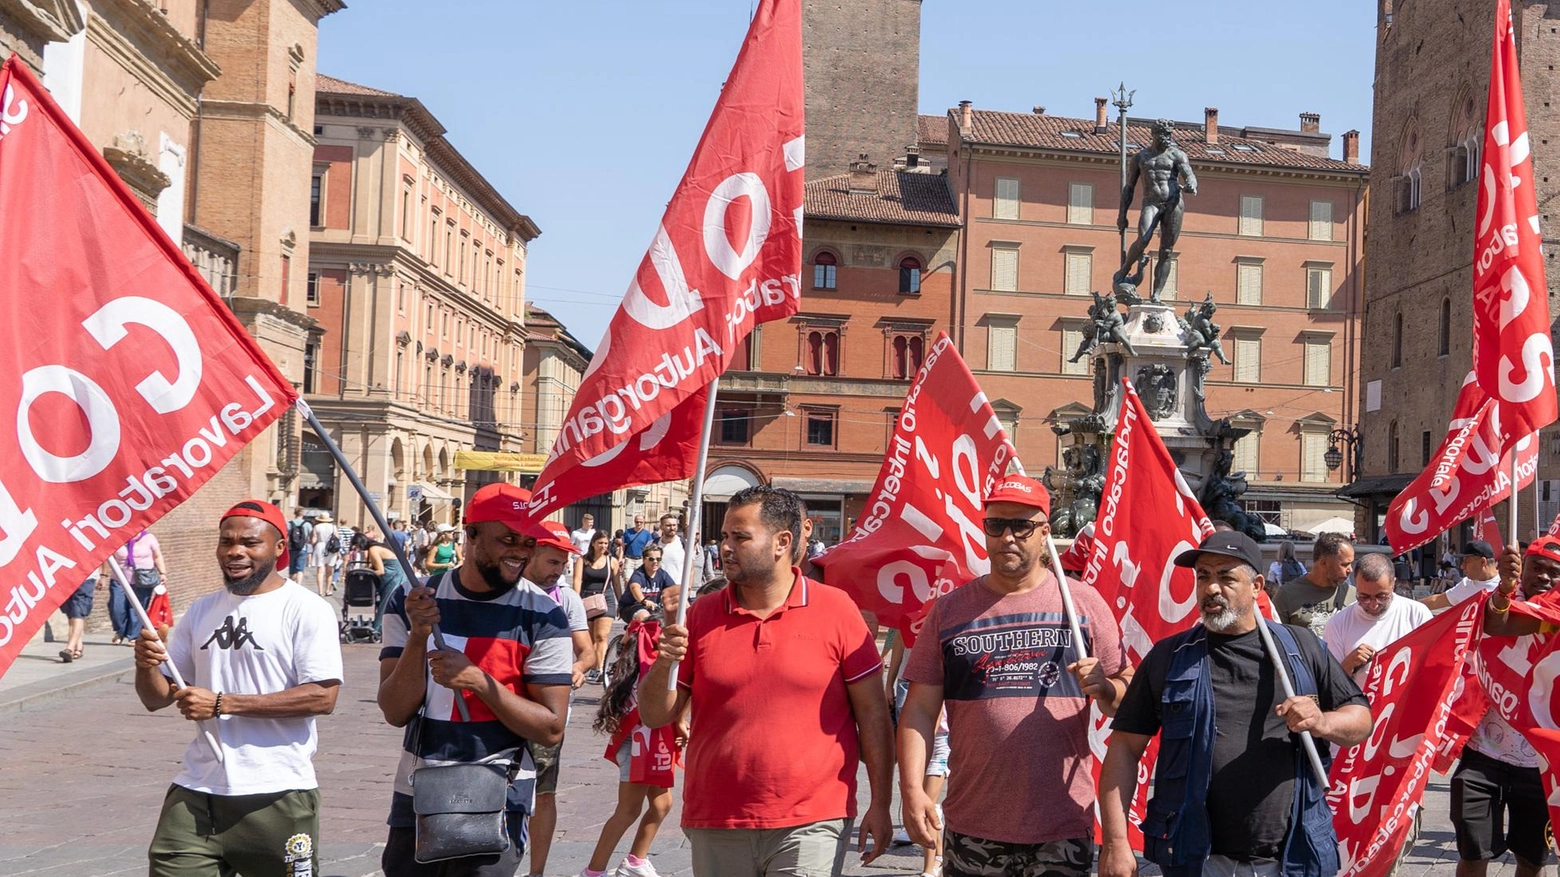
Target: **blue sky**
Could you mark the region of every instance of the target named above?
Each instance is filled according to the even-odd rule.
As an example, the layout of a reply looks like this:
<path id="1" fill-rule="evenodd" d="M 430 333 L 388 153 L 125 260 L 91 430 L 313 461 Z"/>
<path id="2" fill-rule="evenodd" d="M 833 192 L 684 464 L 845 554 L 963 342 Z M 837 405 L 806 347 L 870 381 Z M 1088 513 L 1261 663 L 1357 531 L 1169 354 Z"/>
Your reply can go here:
<path id="1" fill-rule="evenodd" d="M 544 233 L 531 246 L 527 291 L 532 301 L 556 314 L 586 345 L 594 347 L 643 254 L 712 108 L 747 26 L 753 0 L 350 0 L 349 8 L 321 22 L 319 71 L 344 79 L 420 98 L 448 130 L 447 137 L 517 209 L 533 217 Z M 1218 106 L 1222 124 L 1296 128 L 1300 111 L 1318 112 L 1339 156 L 1339 134 L 1354 127 L 1362 131 L 1362 155 L 1368 159 L 1376 5 L 1365 0 L 1322 0 L 1301 4 L 1237 0 L 1122 1 L 1106 4 L 1029 0 L 925 0 L 922 15 L 921 113 L 941 113 L 965 98 L 984 108 L 1023 111 L 1042 103 L 1052 115 L 1090 117 L 1094 100 L 1124 80 L 1136 93 L 1132 115 L 1201 121 L 1204 106 Z"/>

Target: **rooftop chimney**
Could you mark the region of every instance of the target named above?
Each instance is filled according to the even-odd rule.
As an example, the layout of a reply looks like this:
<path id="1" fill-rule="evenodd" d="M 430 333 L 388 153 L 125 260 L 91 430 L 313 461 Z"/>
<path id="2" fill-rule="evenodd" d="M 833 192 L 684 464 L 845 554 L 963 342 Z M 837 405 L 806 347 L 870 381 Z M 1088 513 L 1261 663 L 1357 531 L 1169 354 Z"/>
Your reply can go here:
<path id="1" fill-rule="evenodd" d="M 1205 142 L 1210 145 L 1216 145 L 1218 142 L 1218 124 L 1219 112 L 1216 107 L 1207 107 L 1205 110 Z"/>
<path id="2" fill-rule="evenodd" d="M 1301 133 L 1319 133 L 1320 129 L 1320 116 L 1316 113 L 1299 113 Z"/>
<path id="3" fill-rule="evenodd" d="M 906 146 L 905 163 L 906 169 L 913 169 L 919 167 L 919 147 L 915 145 Z"/>
<path id="4" fill-rule="evenodd" d="M 1094 134 L 1102 134 L 1106 132 L 1108 126 L 1107 121 L 1107 106 L 1108 100 L 1104 97 L 1094 97 L 1096 108 Z"/>
<path id="5" fill-rule="evenodd" d="M 960 123 L 961 131 L 968 131 L 972 126 L 972 101 L 967 100 L 963 100 L 959 102 L 960 114 Z"/>
<path id="6" fill-rule="evenodd" d="M 1032 109 L 1033 114 L 1038 115 L 1045 115 L 1046 111 L 1046 107 L 1043 105 L 1034 105 Z"/>
<path id="7" fill-rule="evenodd" d="M 876 165 L 869 161 L 867 153 L 860 153 L 857 160 L 851 163 L 848 177 L 847 190 L 850 195 L 878 195 L 877 169 Z"/>
<path id="8" fill-rule="evenodd" d="M 1342 135 L 1343 147 L 1343 161 L 1354 164 L 1359 164 L 1359 142 L 1360 132 L 1356 130 L 1349 130 Z"/>

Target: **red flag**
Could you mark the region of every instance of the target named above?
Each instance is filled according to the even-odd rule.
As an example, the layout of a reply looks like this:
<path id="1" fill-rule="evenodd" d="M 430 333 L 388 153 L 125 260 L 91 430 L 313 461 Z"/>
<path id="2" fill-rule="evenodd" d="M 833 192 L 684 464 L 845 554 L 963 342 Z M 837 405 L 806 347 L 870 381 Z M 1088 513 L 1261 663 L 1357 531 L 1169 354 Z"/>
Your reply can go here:
<path id="1" fill-rule="evenodd" d="M 1421 801 L 1429 775 L 1444 751 L 1459 746 L 1471 726 L 1454 720 L 1462 694 L 1468 658 L 1477 645 L 1484 601 L 1470 598 L 1383 649 L 1374 657 L 1365 688 L 1375 718 L 1372 733 L 1365 741 L 1341 752 L 1332 763 L 1328 795 L 1341 858 L 1339 877 L 1382 877 L 1391 871 L 1413 821 L 1414 808 Z"/>
<path id="2" fill-rule="evenodd" d="M 1547 535 L 1560 537 L 1560 514 L 1557 515 L 1547 532 Z"/>
<path id="3" fill-rule="evenodd" d="M 1538 442 L 1532 434 L 1521 438 L 1502 456 L 1505 408 L 1487 395 L 1471 372 L 1461 389 L 1446 437 L 1428 467 L 1390 503 L 1384 525 L 1394 553 L 1402 553 L 1429 541 L 1442 532 L 1505 499 L 1511 492 L 1511 455 L 1515 454 L 1521 487 L 1531 484 L 1537 469 Z"/>
<path id="4" fill-rule="evenodd" d="M 874 488 L 850 537 L 821 554 L 813 563 L 826 568 L 826 581 L 849 592 L 860 608 L 875 613 L 880 622 L 899 628 L 910 647 L 931 599 L 990 571 L 981 522 L 984 497 L 1017 457 L 987 399 L 945 332 L 939 334 L 906 396 Z"/>
<path id="5" fill-rule="evenodd" d="M 1537 431 L 1557 418 L 1554 358 L 1533 166 L 1509 0 L 1497 0 L 1475 239 L 1474 272 L 1473 367 L 1482 388 L 1502 405 L 1502 446 Z"/>
<path id="6" fill-rule="evenodd" d="M 1082 578 L 1083 584 L 1094 587 L 1111 607 L 1120 628 L 1127 662 L 1139 666 L 1155 642 L 1188 629 L 1198 617 L 1195 572 L 1172 564 L 1176 556 L 1199 545 L 1214 528 L 1186 484 L 1130 382 L 1122 380 L 1123 399 L 1109 456 L 1101 507 L 1094 526 L 1092 550 Z M 1137 786 L 1130 811 L 1130 839 L 1135 849 L 1143 849 L 1139 827 L 1149 792 L 1148 780 L 1157 757 L 1158 737 L 1153 738 L 1140 763 Z M 1091 736 L 1096 784 L 1108 743 L 1111 722 L 1093 706 Z"/>
<path id="7" fill-rule="evenodd" d="M 654 239 L 587 370 L 533 492 L 532 510 L 540 515 L 577 499 L 634 483 L 607 477 L 613 467 L 587 465 L 604 457 L 635 472 L 647 468 L 634 461 L 648 444 L 662 459 L 649 475 L 654 482 L 688 476 L 693 469 L 699 431 L 694 430 L 694 451 L 681 459 L 644 436 L 665 416 L 694 418 L 702 428 L 703 404 L 691 399 L 725 370 L 742 340 L 760 323 L 792 316 L 799 308 L 804 154 L 801 19 L 800 0 L 762 0 L 693 158 L 667 208 Z"/>
<path id="8" fill-rule="evenodd" d="M 1498 522 L 1492 508 L 1487 507 L 1475 515 L 1475 528 L 1476 538 L 1485 542 L 1497 549 L 1504 544 Z"/>
<path id="9" fill-rule="evenodd" d="M 0 324 L 13 334 L 0 351 L 0 410 L 16 412 L 15 429 L 0 430 L 0 583 L 0 674 L 46 619 L 111 552 L 185 499 L 285 410 L 297 395 L 173 242 L 15 56 L 0 67 L 0 251 L 8 255 L 0 263 Z"/>

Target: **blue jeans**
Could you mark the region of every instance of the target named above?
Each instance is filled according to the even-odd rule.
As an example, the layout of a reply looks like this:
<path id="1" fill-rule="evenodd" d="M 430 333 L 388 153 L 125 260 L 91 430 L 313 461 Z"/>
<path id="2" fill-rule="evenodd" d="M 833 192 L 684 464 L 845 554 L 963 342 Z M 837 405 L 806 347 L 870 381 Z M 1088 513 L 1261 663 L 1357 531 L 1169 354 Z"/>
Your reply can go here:
<path id="1" fill-rule="evenodd" d="M 110 582 L 109 611 L 114 631 L 120 637 L 132 640 L 138 638 L 143 626 L 139 616 L 131 606 L 118 580 L 111 577 Z M 154 588 L 133 586 L 135 594 L 144 609 L 148 605 L 152 597 Z"/>

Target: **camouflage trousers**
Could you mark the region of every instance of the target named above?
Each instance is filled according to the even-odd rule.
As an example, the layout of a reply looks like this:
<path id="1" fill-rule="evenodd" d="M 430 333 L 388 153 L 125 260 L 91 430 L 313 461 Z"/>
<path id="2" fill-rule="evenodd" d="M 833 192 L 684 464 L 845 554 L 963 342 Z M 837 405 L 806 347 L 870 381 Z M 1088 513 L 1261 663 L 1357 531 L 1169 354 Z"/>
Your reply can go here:
<path id="1" fill-rule="evenodd" d="M 1091 838 L 1085 837 L 1035 844 L 1027 844 L 993 841 L 947 831 L 945 837 L 943 877 L 1089 877 L 1094 855 L 1094 844 Z"/>

